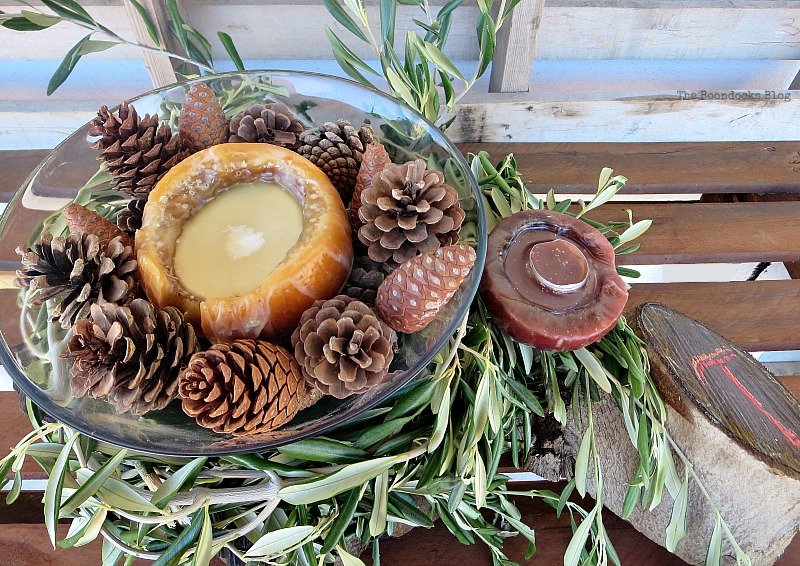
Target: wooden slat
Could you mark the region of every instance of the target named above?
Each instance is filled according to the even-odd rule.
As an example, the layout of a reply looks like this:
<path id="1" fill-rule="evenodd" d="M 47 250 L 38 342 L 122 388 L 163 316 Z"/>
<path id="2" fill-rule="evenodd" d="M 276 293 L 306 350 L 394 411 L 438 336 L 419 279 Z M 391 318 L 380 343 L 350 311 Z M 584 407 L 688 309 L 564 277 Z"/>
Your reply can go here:
<path id="1" fill-rule="evenodd" d="M 613 167 L 616 173 L 625 175 L 630 180 L 622 194 L 737 193 L 800 193 L 800 142 L 768 142 L 637 143 L 462 143 L 457 145 L 463 154 L 485 150 L 496 160 L 511 152 L 516 156 L 520 173 L 534 193 L 542 193 L 553 187 L 560 193 L 594 193 L 597 189 L 597 177 L 604 166 Z M 47 150 L 20 150 L 16 151 L 0 151 L 0 166 L 4 174 L 0 177 L 0 201 L 7 202 L 30 172 L 47 154 Z"/>
<path id="2" fill-rule="evenodd" d="M 444 566 L 487 565 L 492 563 L 490 552 L 481 544 L 466 546 L 459 544 L 441 523 L 437 522 L 433 529 L 414 531 L 402 538 L 382 541 L 380 545 L 382 563 L 391 565 L 400 564 L 407 566 Z M 528 541 L 519 536 L 505 540 L 504 549 L 510 559 L 518 563 L 548 566 L 561 564 L 572 533 L 568 514 L 564 513 L 558 520 L 552 508 L 538 500 L 516 497 L 515 501 L 522 513 L 523 519 L 535 530 L 537 552 L 529 563 L 524 560 Z M 604 522 L 622 565 L 675 566 L 686 565 L 683 561 L 648 539 L 610 512 L 604 511 Z M 796 566 L 800 561 L 800 535 L 797 535 L 775 566 Z M 514 489 L 553 489 L 558 492 L 563 488 L 562 484 L 536 484 L 524 485 L 514 484 Z M 591 500 L 587 498 L 583 504 L 590 505 Z"/>
<path id="3" fill-rule="evenodd" d="M 13 195 L 22 184 L 31 172 L 48 154 L 50 150 L 6 150 L 0 152 L 0 171 L 2 171 L 2 175 L 0 175 L 0 202 L 8 202 Z"/>
<path id="4" fill-rule="evenodd" d="M 532 67 L 535 52 L 536 38 L 543 11 L 545 0 L 522 0 L 507 18 L 497 37 L 497 44 L 493 56 L 489 87 L 489 92 L 528 92 L 530 83 Z"/>
<path id="5" fill-rule="evenodd" d="M 800 318 L 800 281 L 796 280 L 710 283 L 658 283 L 633 285 L 629 298 L 629 308 L 644 302 L 654 301 L 663 303 L 690 316 L 733 342 L 743 349 L 749 351 L 778 350 L 791 350 L 800 349 L 800 333 L 797 322 Z"/>
<path id="6" fill-rule="evenodd" d="M 520 173 L 534 193 L 542 193 L 553 187 L 559 193 L 594 193 L 597 189 L 597 179 L 602 167 L 612 167 L 617 174 L 625 175 L 630 181 L 622 194 L 736 193 L 800 192 L 800 142 L 772 142 L 637 143 L 462 143 L 458 145 L 462 153 L 488 151 L 495 161 L 510 153 L 515 153 Z"/>
<path id="7" fill-rule="evenodd" d="M 718 204 L 667 202 L 663 203 L 607 204 L 587 214 L 591 218 L 602 222 L 627 220 L 626 208 L 632 209 L 635 215 L 633 220 L 652 219 L 653 223 L 650 229 L 637 240 L 642 246 L 635 254 L 620 257 L 619 262 L 627 265 L 707 263 L 741 263 L 755 261 L 800 261 L 800 202 L 765 202 Z"/>
<path id="8" fill-rule="evenodd" d="M 154 87 L 160 87 L 177 81 L 178 77 L 173 67 L 172 60 L 167 56 L 150 51 L 142 50 L 143 58 Z M 140 0 L 141 6 L 147 13 L 154 24 L 159 41 L 166 46 L 166 48 L 173 52 L 180 47 L 169 29 L 165 3 L 152 0 Z M 123 2 L 123 6 L 129 20 L 136 41 L 140 44 L 152 47 L 158 47 L 151 37 L 144 22 L 139 14 L 130 2 Z"/>

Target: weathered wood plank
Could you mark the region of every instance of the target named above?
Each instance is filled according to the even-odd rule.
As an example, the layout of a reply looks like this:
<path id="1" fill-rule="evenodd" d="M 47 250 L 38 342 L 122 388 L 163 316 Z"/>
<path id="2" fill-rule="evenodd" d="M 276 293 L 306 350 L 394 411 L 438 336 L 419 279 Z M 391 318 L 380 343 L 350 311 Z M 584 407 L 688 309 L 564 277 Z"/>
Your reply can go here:
<path id="1" fill-rule="evenodd" d="M 460 143 L 458 147 L 465 154 L 486 150 L 495 160 L 514 152 L 520 173 L 534 193 L 541 194 L 553 187 L 558 193 L 596 193 L 597 179 L 602 167 L 612 167 L 616 173 L 624 175 L 630 180 L 622 194 L 737 193 L 800 192 L 800 144 L 792 141 L 772 141 L 768 142 L 584 143 L 516 143 L 512 142 L 492 143 Z"/>
<path id="2" fill-rule="evenodd" d="M 557 143 L 487 142 L 457 144 L 463 154 L 486 150 L 495 161 L 509 153 L 514 153 L 522 177 L 529 181 L 528 188 L 539 195 L 554 187 L 558 193 L 594 193 L 597 189 L 597 178 L 601 169 L 607 166 L 628 177 L 629 182 L 622 194 L 735 193 L 800 193 L 800 143 L 789 141 L 756 142 Z M 0 177 L 0 202 L 7 202 L 35 166 L 48 154 L 48 150 L 0 150 L 0 166 L 4 174 Z"/>
<path id="3" fill-rule="evenodd" d="M 768 141 L 776 139 L 792 139 L 796 137 L 796 124 L 800 122 L 800 99 L 786 99 L 787 93 L 780 93 L 784 98 L 732 100 L 703 99 L 680 99 L 677 94 L 666 96 L 645 96 L 607 100 L 532 100 L 529 94 L 486 94 L 472 91 L 464 97 L 456 110 L 457 118 L 447 134 L 457 142 L 583 142 L 613 140 L 618 142 L 705 141 Z"/>
<path id="4" fill-rule="evenodd" d="M 709 263 L 742 263 L 756 261 L 800 261 L 800 202 L 762 202 L 721 204 L 668 202 L 664 203 L 637 203 L 633 205 L 609 203 L 586 215 L 591 218 L 602 222 L 627 220 L 626 208 L 632 209 L 635 215 L 634 220 L 653 219 L 651 229 L 636 240 L 642 247 L 634 254 L 619 257 L 618 262 L 627 265 Z"/>
<path id="5" fill-rule="evenodd" d="M 530 83 L 532 66 L 535 54 L 536 38 L 545 2 L 544 0 L 522 0 L 506 20 L 498 35 L 492 64 L 489 87 L 489 92 L 528 92 Z"/>
<path id="6" fill-rule="evenodd" d="M 752 0 L 672 1 L 644 2 L 633 0 L 614 2 L 602 0 L 550 0 L 545 3 L 539 37 L 538 59 L 791 59 L 796 57 L 796 5 L 789 1 Z M 360 56 L 369 56 L 369 50 L 362 42 L 350 40 L 350 35 L 330 17 L 320 1 L 300 0 L 264 3 L 241 0 L 229 3 L 219 0 L 196 0 L 185 3 L 189 22 L 213 40 L 217 29 L 232 34 L 244 59 L 317 59 L 329 56 L 330 50 L 324 31 L 325 24 L 337 31 Z M 48 41 L 43 42 L 38 34 L 16 33 L 5 29 L 0 32 L 0 59 L 59 59 L 85 32 L 74 26 L 59 26 L 47 32 Z M 478 58 L 474 39 L 478 8 L 472 0 L 455 12 L 447 54 L 455 60 L 474 60 Z M 100 21 L 125 37 L 133 37 L 130 23 L 120 16 L 120 1 L 89 2 L 88 11 Z M 425 17 L 417 7 L 398 6 L 397 38 L 403 38 L 410 17 Z M 135 59 L 141 57 L 138 48 L 124 47 L 92 56 Z M 379 23 L 377 0 L 369 0 L 367 9 L 371 21 Z M 264 19 L 281 23 L 270 28 L 270 41 L 262 41 Z M 16 12 L 20 7 L 8 1 L 0 0 L 0 10 Z M 225 59 L 226 55 L 219 42 L 212 41 L 215 58 Z M 432 1 L 434 14 L 443 1 Z"/>
<path id="7" fill-rule="evenodd" d="M 746 351 L 781 350 L 791 350 L 800 349 L 800 335 L 797 331 L 797 322 L 800 318 L 800 280 L 780 280 L 772 281 L 707 283 L 668 283 L 634 284 L 630 292 L 628 306 L 633 307 L 644 302 L 660 302 L 682 312 L 727 338 Z"/>
<path id="8" fill-rule="evenodd" d="M 402 538 L 382 541 L 380 546 L 382 563 L 409 566 L 454 566 L 491 564 L 490 554 L 483 545 L 466 546 L 458 543 L 441 522 L 437 522 L 436 526 L 429 530 L 417 530 Z M 560 519 L 556 518 L 552 508 L 538 500 L 516 497 L 515 501 L 522 513 L 524 520 L 535 529 L 538 550 L 530 562 L 524 561 L 528 541 L 521 537 L 506 539 L 504 547 L 510 559 L 522 564 L 554 565 L 563 563 L 563 556 L 572 534 L 568 514 L 564 514 Z M 608 511 L 604 511 L 604 521 L 622 565 L 677 566 L 685 563 L 636 531 L 629 524 Z M 800 535 L 797 535 L 775 566 L 795 566 L 800 560 Z M 526 485 L 515 484 L 514 489 L 553 489 L 559 493 L 564 484 L 535 483 Z M 585 504 L 591 504 L 591 499 L 586 498 Z"/>

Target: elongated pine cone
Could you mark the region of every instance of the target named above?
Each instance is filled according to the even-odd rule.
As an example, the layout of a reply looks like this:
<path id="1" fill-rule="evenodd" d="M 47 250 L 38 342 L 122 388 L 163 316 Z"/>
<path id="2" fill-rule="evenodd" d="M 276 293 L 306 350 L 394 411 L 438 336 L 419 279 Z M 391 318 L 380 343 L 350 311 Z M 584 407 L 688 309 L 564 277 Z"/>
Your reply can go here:
<path id="1" fill-rule="evenodd" d="M 180 376 L 180 393 L 184 412 L 195 419 L 199 425 L 219 433 L 238 435 L 254 434 L 273 430 L 290 421 L 298 411 L 311 405 L 321 397 L 321 392 L 309 387 L 303 378 L 301 370 L 289 352 L 282 347 L 260 340 L 240 339 L 230 343 L 218 343 L 205 351 L 196 353 Z"/>
<path id="2" fill-rule="evenodd" d="M 366 124 L 357 131 L 348 120 L 340 119 L 335 123 L 327 122 L 317 131 L 306 132 L 301 137 L 301 145 L 296 151 L 308 159 L 326 174 L 338 191 L 345 205 L 350 202 L 362 160 L 365 146 L 373 140 L 373 132 L 372 127 Z"/>
<path id="3" fill-rule="evenodd" d="M 117 189 L 131 196 L 142 198 L 147 196 L 154 185 L 169 169 L 191 153 L 186 147 L 178 135 L 173 136 L 170 126 L 166 124 L 159 125 L 158 117 L 147 114 L 142 118 L 137 114 L 133 105 L 123 102 L 115 116 L 105 105 L 101 107 L 88 132 L 89 136 L 102 136 L 91 147 L 103 151 L 98 159 L 105 162 L 108 172 L 112 175 Z"/>
<path id="4" fill-rule="evenodd" d="M 384 146 L 380 142 L 374 141 L 368 144 L 364 152 L 360 169 L 357 178 L 349 210 L 351 225 L 355 234 L 363 224 L 359 217 L 358 212 L 362 204 L 361 194 L 365 189 L 372 188 L 373 184 L 373 180 L 391 161 L 390 157 Z"/>
<path id="5" fill-rule="evenodd" d="M 144 209 L 147 202 L 147 198 L 133 198 L 128 201 L 125 209 L 121 210 L 117 217 L 117 225 L 122 231 L 131 236 L 142 226 L 142 221 Z"/>
<path id="6" fill-rule="evenodd" d="M 415 257 L 402 265 L 386 278 L 378 289 L 376 301 L 376 312 L 397 332 L 412 333 L 423 329 L 434 320 L 438 312 L 452 297 L 476 261 L 476 252 L 469 246 L 462 244 L 440 247 L 434 252 Z"/>
<path id="7" fill-rule="evenodd" d="M 293 116 L 286 105 L 282 103 L 271 103 L 266 105 L 260 104 L 253 105 L 241 113 L 231 118 L 228 142 L 268 143 L 296 150 L 300 145 L 300 136 L 305 129 L 303 123 Z"/>
<path id="8" fill-rule="evenodd" d="M 388 164 L 374 181 L 372 188 L 366 189 L 361 193 L 362 204 L 359 210 L 359 216 L 363 224 L 358 232 L 358 240 L 368 247 L 368 256 L 375 261 L 400 264 L 421 253 L 429 253 L 442 246 L 456 243 L 465 214 L 459 203 L 457 191 L 452 187 L 444 183 L 444 176 L 440 171 L 427 170 L 424 160 L 415 160 L 402 165 Z"/>
<path id="9" fill-rule="evenodd" d="M 65 220 L 70 232 L 74 234 L 84 232 L 96 235 L 101 245 L 106 245 L 112 240 L 117 237 L 121 237 L 123 245 L 132 246 L 133 243 L 129 236 L 117 226 L 95 212 L 88 209 L 77 203 L 71 203 L 62 210 L 62 215 Z"/>
<path id="10" fill-rule="evenodd" d="M 166 407 L 178 394 L 178 373 L 199 346 L 192 325 L 185 322 L 182 313 L 173 307 L 158 308 L 143 299 L 134 299 L 128 307 L 108 304 L 92 304 L 90 318 L 80 320 L 75 324 L 73 335 L 68 344 L 69 352 L 65 357 L 73 359 L 71 389 L 74 396 L 79 397 L 86 395 L 96 399 L 105 398 L 114 406 L 117 412 L 139 415 Z"/>
<path id="11" fill-rule="evenodd" d="M 212 90 L 204 83 L 196 83 L 191 86 L 185 96 L 179 118 L 178 132 L 187 148 L 193 153 L 227 141 L 228 123 L 218 99 Z"/>
<path id="12" fill-rule="evenodd" d="M 342 293 L 352 298 L 357 299 L 371 307 L 374 306 L 378 288 L 385 278 L 393 270 L 385 263 L 381 263 L 375 262 L 365 256 L 358 256 L 354 262 L 353 267 L 342 291 Z"/>
<path id="13" fill-rule="evenodd" d="M 396 336 L 386 324 L 376 316 L 372 309 L 362 302 L 340 294 L 329 301 L 319 300 L 303 314 L 298 327 L 291 338 L 295 356 L 307 381 L 326 393 L 340 399 L 363 392 L 382 381 L 387 374 L 394 355 Z"/>
<path id="14" fill-rule="evenodd" d="M 126 304 L 134 297 L 136 286 L 134 276 L 137 265 L 132 247 L 123 244 L 121 238 L 115 238 L 103 246 L 95 234 L 79 233 L 63 238 L 54 238 L 47 233 L 34 246 L 34 250 L 20 246 L 16 250 L 22 257 L 22 267 L 17 273 L 16 284 L 36 292 L 29 295 L 29 306 L 38 306 L 50 299 L 59 301 L 52 312 L 52 321 L 58 320 L 63 328 L 69 328 L 79 319 L 88 315 L 91 305 L 97 302 L 101 303 Z"/>

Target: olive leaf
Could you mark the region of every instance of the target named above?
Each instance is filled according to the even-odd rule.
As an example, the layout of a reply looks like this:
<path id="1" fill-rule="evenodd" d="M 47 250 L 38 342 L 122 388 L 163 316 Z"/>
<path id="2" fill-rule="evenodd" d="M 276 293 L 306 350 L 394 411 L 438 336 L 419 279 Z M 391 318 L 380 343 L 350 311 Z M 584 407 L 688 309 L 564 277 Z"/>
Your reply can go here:
<path id="1" fill-rule="evenodd" d="M 666 547 L 670 552 L 674 552 L 680 542 L 684 537 L 686 533 L 686 527 L 688 508 L 688 473 L 686 473 L 679 492 L 674 502 L 670 521 L 666 531 Z"/>
<path id="2" fill-rule="evenodd" d="M 230 35 L 221 31 L 216 33 L 222 44 L 238 71 L 244 71 L 245 67 Z"/>
<path id="3" fill-rule="evenodd" d="M 403 459 L 403 455 L 396 455 L 377 458 L 367 461 L 351 464 L 334 473 L 312 481 L 288 486 L 281 489 L 278 493 L 278 497 L 291 504 L 296 505 L 312 503 L 332 497 L 344 491 L 361 485 L 372 479 Z"/>
<path id="4" fill-rule="evenodd" d="M 151 39 L 156 46 L 161 46 L 161 42 L 155 25 L 147 11 L 137 0 L 128 0 L 138 13 Z"/>
<path id="5" fill-rule="evenodd" d="M 198 457 L 186 464 L 176 471 L 165 481 L 156 490 L 151 497 L 151 503 L 155 506 L 162 509 L 168 504 L 173 495 L 177 493 L 183 486 L 193 484 L 198 475 L 207 461 L 207 457 Z"/>
<path id="6" fill-rule="evenodd" d="M 52 545 L 55 549 L 57 534 L 57 528 L 62 491 L 65 477 L 69 472 L 68 466 L 73 447 L 80 435 L 75 433 L 64 445 L 50 473 L 44 494 L 44 505 L 45 525 Z"/>
<path id="7" fill-rule="evenodd" d="M 267 557 L 286 552 L 290 549 L 300 546 L 315 532 L 315 527 L 308 525 L 298 525 L 284 528 L 269 532 L 259 538 L 245 554 L 245 558 Z"/>

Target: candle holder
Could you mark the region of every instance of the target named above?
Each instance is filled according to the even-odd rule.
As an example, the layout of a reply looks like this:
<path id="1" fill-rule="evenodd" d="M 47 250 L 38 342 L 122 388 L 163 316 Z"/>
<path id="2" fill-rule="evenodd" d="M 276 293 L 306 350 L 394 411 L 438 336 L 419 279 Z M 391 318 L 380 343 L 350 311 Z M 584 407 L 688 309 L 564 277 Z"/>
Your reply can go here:
<path id="1" fill-rule="evenodd" d="M 26 307 L 17 288 L 0 289 L 0 360 L 22 392 L 29 396 L 43 411 L 72 428 L 96 439 L 142 452 L 186 456 L 246 453 L 320 434 L 349 421 L 390 396 L 410 380 L 421 374 L 450 338 L 467 313 L 479 283 L 486 246 L 487 229 L 478 186 L 468 166 L 456 147 L 432 124 L 406 106 L 387 95 L 346 80 L 312 73 L 260 71 L 206 76 L 191 84 L 204 83 L 217 95 L 227 119 L 255 104 L 284 103 L 309 130 L 343 118 L 358 126 L 367 122 L 396 164 L 424 158 L 429 167 L 445 171 L 447 183 L 458 191 L 459 201 L 466 214 L 459 241 L 475 247 L 478 260 L 451 300 L 424 330 L 402 336 L 386 380 L 365 393 L 340 400 L 329 396 L 297 414 L 290 423 L 274 431 L 243 437 L 221 434 L 202 428 L 181 411 L 178 399 L 165 409 L 140 416 L 117 413 L 108 401 L 86 397 L 74 398 L 70 393 L 71 360 L 62 358 L 72 333 L 48 322 L 47 303 L 37 310 Z M 109 175 L 98 170 L 97 153 L 87 141 L 89 123 L 62 142 L 26 180 L 0 219 L 0 260 L 8 272 L 18 267 L 19 257 L 14 251 L 16 246 L 35 241 L 42 232 L 63 233 L 63 218 L 54 213 L 75 199 L 84 202 L 91 196 L 99 212 L 112 216 L 128 203 L 111 186 Z M 175 127 L 189 84 L 181 83 L 161 88 L 131 100 L 139 114 L 151 113 Z"/>

